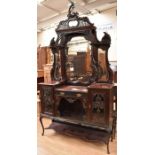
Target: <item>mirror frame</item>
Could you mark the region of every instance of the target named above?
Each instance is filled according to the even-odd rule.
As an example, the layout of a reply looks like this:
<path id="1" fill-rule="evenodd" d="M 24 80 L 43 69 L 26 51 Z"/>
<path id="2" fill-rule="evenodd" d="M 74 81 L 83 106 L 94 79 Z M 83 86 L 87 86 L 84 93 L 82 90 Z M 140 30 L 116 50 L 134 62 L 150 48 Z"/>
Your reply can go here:
<path id="1" fill-rule="evenodd" d="M 51 71 L 51 76 L 52 80 L 60 81 L 64 81 L 66 84 L 79 85 L 88 85 L 94 82 L 97 82 L 112 83 L 112 72 L 108 59 L 108 50 L 110 46 L 111 42 L 111 38 L 109 34 L 105 32 L 100 42 L 97 38 L 96 32 L 96 28 L 93 23 L 91 23 L 87 17 L 79 17 L 77 12 L 71 12 L 72 9 L 71 6 L 68 12 L 68 19 L 66 20 L 61 21 L 56 29 L 57 37 L 56 42 L 54 38 L 51 39 L 50 46 L 51 50 L 54 56 L 54 60 L 53 67 Z M 87 82 L 83 83 L 78 82 L 76 83 L 68 81 L 67 80 L 66 69 L 65 65 L 66 63 L 66 59 L 67 49 L 68 51 L 67 43 L 74 37 L 83 37 L 87 40 L 91 42 L 91 49 L 90 51 L 91 59 L 92 75 Z M 99 48 L 105 51 L 105 57 L 106 57 L 105 61 L 107 68 L 108 75 L 108 79 L 104 81 L 99 80 L 102 75 L 101 75 L 100 71 L 101 67 L 99 63 L 98 62 L 98 50 Z M 72 21 L 77 21 L 78 23 L 76 26 L 70 27 L 69 24 Z M 57 62 L 56 57 L 56 53 L 57 53 L 60 52 L 60 62 Z M 59 69 L 61 69 L 61 76 L 59 70 Z"/>

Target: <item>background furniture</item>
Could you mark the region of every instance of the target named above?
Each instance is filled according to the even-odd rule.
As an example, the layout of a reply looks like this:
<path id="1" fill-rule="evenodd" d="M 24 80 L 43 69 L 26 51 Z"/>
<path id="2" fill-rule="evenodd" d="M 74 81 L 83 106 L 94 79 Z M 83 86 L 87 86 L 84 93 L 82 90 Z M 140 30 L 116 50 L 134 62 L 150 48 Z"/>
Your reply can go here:
<path id="1" fill-rule="evenodd" d="M 47 83 L 51 83 L 51 74 L 52 64 L 45 64 L 44 67 L 44 82 Z"/>
<path id="2" fill-rule="evenodd" d="M 40 46 L 37 48 L 37 90 L 39 90 L 39 86 L 38 83 L 44 82 L 46 83 L 50 83 L 51 81 L 50 73 L 53 62 L 53 57 L 51 51 L 52 50 L 48 47 L 46 46 L 42 47 Z"/>

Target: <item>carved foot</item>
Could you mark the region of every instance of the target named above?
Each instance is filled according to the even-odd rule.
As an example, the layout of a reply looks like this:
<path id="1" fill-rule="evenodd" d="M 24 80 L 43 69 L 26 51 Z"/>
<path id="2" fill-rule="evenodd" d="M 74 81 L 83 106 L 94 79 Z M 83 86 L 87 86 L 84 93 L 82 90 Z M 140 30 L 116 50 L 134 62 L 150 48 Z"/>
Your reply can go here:
<path id="1" fill-rule="evenodd" d="M 107 146 L 107 154 L 110 154 L 109 147 L 109 141 L 108 139 Z"/>
<path id="2" fill-rule="evenodd" d="M 40 121 L 42 128 L 43 132 L 42 133 L 42 137 L 44 134 L 44 130 L 43 121 L 42 123 L 43 116 L 40 116 Z"/>

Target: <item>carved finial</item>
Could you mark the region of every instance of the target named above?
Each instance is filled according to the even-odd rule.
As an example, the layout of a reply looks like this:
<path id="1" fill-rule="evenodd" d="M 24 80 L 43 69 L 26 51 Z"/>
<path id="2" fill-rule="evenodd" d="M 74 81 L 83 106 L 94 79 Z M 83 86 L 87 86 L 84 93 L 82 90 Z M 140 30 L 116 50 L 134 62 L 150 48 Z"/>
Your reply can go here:
<path id="1" fill-rule="evenodd" d="M 67 17 L 70 18 L 72 18 L 79 15 L 78 14 L 77 12 L 74 12 L 75 5 L 73 1 L 69 0 L 69 1 L 71 4 L 69 8 Z"/>
<path id="2" fill-rule="evenodd" d="M 55 46 L 55 42 L 54 39 L 56 38 L 53 37 L 50 42 L 50 46 L 51 48 L 54 44 Z"/>
<path id="3" fill-rule="evenodd" d="M 106 48 L 109 48 L 111 44 L 111 38 L 109 34 L 105 32 L 104 31 L 104 35 L 101 41 L 104 46 L 106 46 Z"/>
<path id="4" fill-rule="evenodd" d="M 74 2 L 70 1 L 71 4 L 69 8 L 68 14 L 71 14 L 73 10 L 75 7 Z"/>

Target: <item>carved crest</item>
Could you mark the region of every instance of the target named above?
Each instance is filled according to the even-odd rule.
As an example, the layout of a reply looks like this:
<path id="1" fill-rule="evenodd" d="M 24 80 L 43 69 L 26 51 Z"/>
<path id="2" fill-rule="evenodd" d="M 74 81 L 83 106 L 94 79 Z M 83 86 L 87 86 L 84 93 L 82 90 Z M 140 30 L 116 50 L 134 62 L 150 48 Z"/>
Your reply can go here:
<path id="1" fill-rule="evenodd" d="M 74 2 L 70 1 L 71 3 L 70 7 L 69 8 L 67 17 L 70 18 L 78 17 L 79 13 L 78 15 L 78 12 L 74 12 L 74 8 L 75 8 Z"/>

